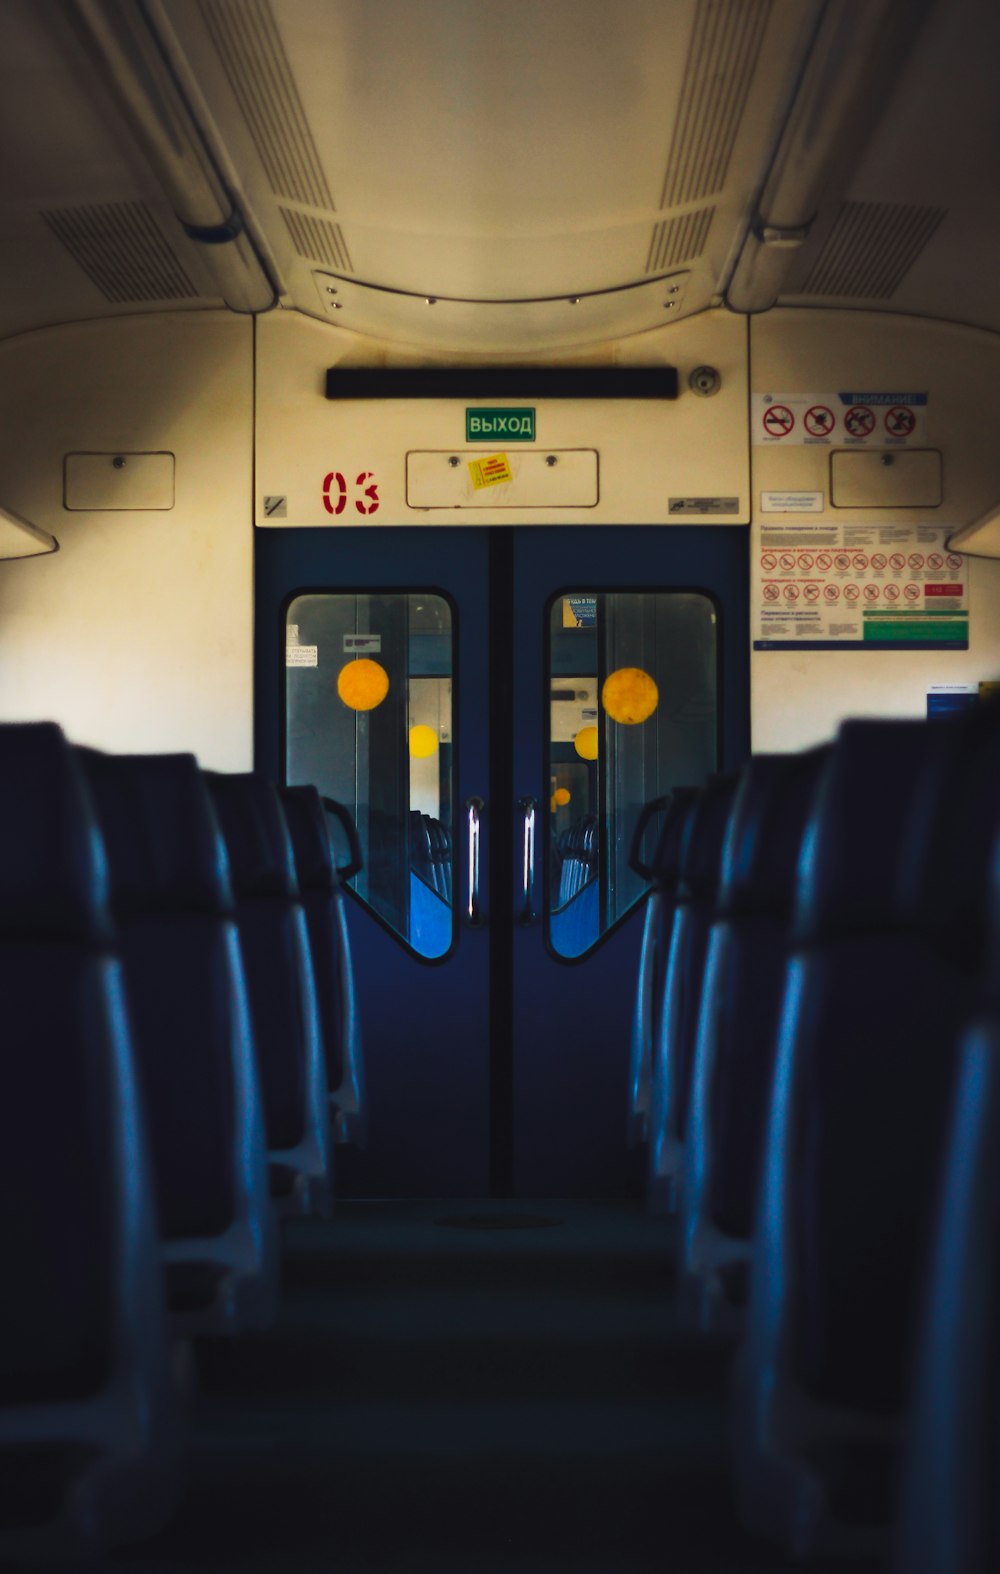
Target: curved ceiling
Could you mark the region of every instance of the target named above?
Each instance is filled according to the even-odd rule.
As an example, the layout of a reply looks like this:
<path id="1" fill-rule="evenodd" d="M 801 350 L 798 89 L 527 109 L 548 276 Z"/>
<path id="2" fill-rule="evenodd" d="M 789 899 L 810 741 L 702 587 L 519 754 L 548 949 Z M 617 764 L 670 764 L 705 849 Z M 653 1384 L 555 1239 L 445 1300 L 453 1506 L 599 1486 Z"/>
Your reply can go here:
<path id="1" fill-rule="evenodd" d="M 754 220 L 774 164 L 793 128 L 798 156 L 814 158 L 818 197 L 800 230 L 769 237 L 783 302 L 874 307 L 950 317 L 1000 329 L 994 262 L 1000 252 L 1000 122 L 990 66 L 1000 52 L 1000 9 L 990 0 L 934 1 L 876 0 L 600 0 L 507 0 L 501 9 L 463 0 L 142 0 L 6 0 L 0 11 L 0 132 L 7 150 L 0 215 L 0 334 L 55 321 L 129 311 L 220 304 L 211 259 L 179 223 L 108 78 L 70 25 L 74 11 L 100 14 L 132 47 L 143 84 L 142 48 L 157 51 L 241 214 L 283 304 L 421 354 L 537 355 L 592 349 L 702 309 L 723 297 Z M 840 82 L 850 82 L 836 139 L 819 156 L 817 127 Z M 891 29 L 891 47 L 866 74 L 864 27 L 875 9 Z"/>

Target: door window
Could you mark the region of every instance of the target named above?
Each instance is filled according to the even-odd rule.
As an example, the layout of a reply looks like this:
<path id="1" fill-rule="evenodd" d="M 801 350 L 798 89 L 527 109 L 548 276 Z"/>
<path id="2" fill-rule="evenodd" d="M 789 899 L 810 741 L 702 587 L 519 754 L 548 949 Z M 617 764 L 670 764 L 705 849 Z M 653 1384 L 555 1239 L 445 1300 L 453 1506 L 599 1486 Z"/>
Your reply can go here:
<path id="1" fill-rule="evenodd" d="M 323 795 L 347 805 L 355 819 L 364 860 L 364 869 L 349 882 L 356 895 L 415 953 L 431 960 L 447 953 L 453 938 L 452 747 L 453 624 L 449 602 L 429 592 L 310 594 L 293 599 L 286 614 L 286 778 L 289 783 L 315 783 Z"/>
<path id="2" fill-rule="evenodd" d="M 549 836 L 547 919 L 549 945 L 559 957 L 581 957 L 637 903 L 648 884 L 629 864 L 629 853 L 642 805 L 679 785 L 699 785 L 717 766 L 718 737 L 716 611 L 708 595 L 688 592 L 603 592 L 581 589 L 561 593 L 550 602 L 548 613 L 549 738 L 548 742 Z M 651 840 L 657 829 L 655 819 L 646 833 Z M 641 850 L 648 860 L 653 847 Z"/>

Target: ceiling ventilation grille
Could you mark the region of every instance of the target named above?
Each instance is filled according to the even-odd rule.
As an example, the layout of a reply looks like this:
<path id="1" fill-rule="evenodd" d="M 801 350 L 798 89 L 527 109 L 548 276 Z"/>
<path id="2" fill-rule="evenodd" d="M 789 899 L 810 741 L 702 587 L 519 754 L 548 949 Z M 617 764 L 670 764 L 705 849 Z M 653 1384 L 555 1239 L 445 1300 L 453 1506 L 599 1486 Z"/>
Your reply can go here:
<path id="1" fill-rule="evenodd" d="M 658 223 L 654 227 L 646 265 L 646 274 L 656 274 L 697 258 L 704 252 L 715 209 L 710 206 Z"/>
<path id="2" fill-rule="evenodd" d="M 893 203 L 844 202 L 829 235 L 803 283 L 795 288 L 795 294 L 881 299 L 890 298 L 946 216 L 948 209 Z"/>
<path id="3" fill-rule="evenodd" d="M 701 200 L 723 189 L 729 164 L 770 13 L 772 0 L 708 0 L 697 8 L 694 30 L 682 79 L 684 85 L 675 123 L 659 207 L 665 209 Z"/>
<path id="4" fill-rule="evenodd" d="M 350 273 L 354 271 L 349 252 L 340 225 L 324 218 L 280 207 L 279 211 L 298 254 L 305 259 L 323 263 L 341 273 Z"/>
<path id="5" fill-rule="evenodd" d="M 117 303 L 196 298 L 199 294 L 144 202 L 138 200 L 41 211 L 45 222 L 107 301 Z"/>
<path id="6" fill-rule="evenodd" d="M 259 155 L 271 190 L 276 196 L 332 211 L 334 204 L 284 47 L 267 0 L 199 0 L 199 7 Z"/>

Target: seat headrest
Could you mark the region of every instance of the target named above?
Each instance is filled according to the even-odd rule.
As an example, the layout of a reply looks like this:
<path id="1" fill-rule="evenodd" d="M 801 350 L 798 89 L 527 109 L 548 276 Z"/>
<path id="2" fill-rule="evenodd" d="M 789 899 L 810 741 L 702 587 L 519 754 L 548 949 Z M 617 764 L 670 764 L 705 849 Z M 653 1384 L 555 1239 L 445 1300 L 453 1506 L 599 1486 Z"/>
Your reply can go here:
<path id="1" fill-rule="evenodd" d="M 82 747 L 78 752 L 96 806 L 108 852 L 114 913 L 120 921 L 143 913 L 172 911 L 230 913 L 233 905 L 226 852 L 197 760 L 190 754 L 140 755 L 113 755 Z"/>
<path id="2" fill-rule="evenodd" d="M 338 884 L 326 815 L 317 787 L 309 785 L 281 786 L 278 791 L 292 845 L 297 880 L 301 889 L 334 890 Z"/>
<path id="3" fill-rule="evenodd" d="M 802 839 L 819 780 L 829 753 L 829 745 L 797 754 L 753 756 L 741 774 L 723 852 L 720 906 L 726 914 L 765 913 L 782 920 L 792 917 Z"/>
<path id="4" fill-rule="evenodd" d="M 915 788 L 905 836 L 905 851 L 900 870 L 900 901 L 912 922 L 969 971 L 977 971 L 985 957 L 991 905 L 993 856 L 1000 828 L 1000 708 L 984 704 L 960 720 L 939 721 L 930 726 L 926 758 Z"/>
<path id="5" fill-rule="evenodd" d="M 272 896 L 295 897 L 298 891 L 291 841 L 276 786 L 269 778 L 257 773 L 226 773 L 206 772 L 205 776 L 228 850 L 232 883 L 238 899 Z"/>
<path id="6" fill-rule="evenodd" d="M 734 773 L 712 777 L 701 790 L 690 814 L 685 821 L 680 850 L 680 882 L 687 895 L 698 898 L 711 898 L 717 893 L 721 874 L 722 853 L 726 832 L 739 778 Z"/>
<path id="7" fill-rule="evenodd" d="M 54 723 L 13 723 L 0 726 L 0 935 L 9 939 L 108 940 L 111 933 L 106 856 L 96 815 L 74 750 Z"/>
<path id="8" fill-rule="evenodd" d="M 672 790 L 670 803 L 664 815 L 651 865 L 655 881 L 667 890 L 674 887 L 679 877 L 681 849 L 685 825 L 701 789 L 686 787 L 679 787 Z"/>
<path id="9" fill-rule="evenodd" d="M 806 943 L 851 934 L 897 929 L 903 920 L 899 897 L 899 872 L 904 850 L 904 831 L 916 784 L 934 731 L 925 721 L 860 719 L 842 723 L 820 778 L 815 801 L 803 841 L 794 924 L 795 941 Z"/>

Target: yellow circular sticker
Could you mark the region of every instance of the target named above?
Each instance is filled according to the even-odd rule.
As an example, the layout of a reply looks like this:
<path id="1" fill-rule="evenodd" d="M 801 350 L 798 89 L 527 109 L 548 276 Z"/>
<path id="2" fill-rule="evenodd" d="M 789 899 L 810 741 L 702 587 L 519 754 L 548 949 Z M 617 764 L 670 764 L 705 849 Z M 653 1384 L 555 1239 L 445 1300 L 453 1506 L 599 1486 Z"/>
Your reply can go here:
<path id="1" fill-rule="evenodd" d="M 602 689 L 602 704 L 613 720 L 621 724 L 631 725 L 643 722 L 651 716 L 657 707 L 659 695 L 656 683 L 649 674 L 635 667 L 623 667 L 611 673 L 606 679 Z"/>
<path id="2" fill-rule="evenodd" d="M 408 737 L 409 741 L 409 754 L 415 758 L 427 758 L 433 755 L 438 749 L 438 738 L 436 732 L 429 726 L 422 724 L 417 724 L 410 728 Z"/>
<path id="3" fill-rule="evenodd" d="M 556 789 L 553 795 L 553 800 L 556 806 L 566 806 L 570 801 L 571 795 L 568 789 L 561 787 Z"/>
<path id="4" fill-rule="evenodd" d="M 361 657 L 348 662 L 340 671 L 337 681 L 337 691 L 340 698 L 347 707 L 356 711 L 369 711 L 378 706 L 386 697 L 389 687 L 389 676 L 381 664 L 367 657 Z"/>
<path id="5" fill-rule="evenodd" d="M 585 760 L 596 760 L 598 755 L 598 729 L 594 726 L 587 726 L 579 730 L 574 739 L 574 746 L 578 755 Z"/>

